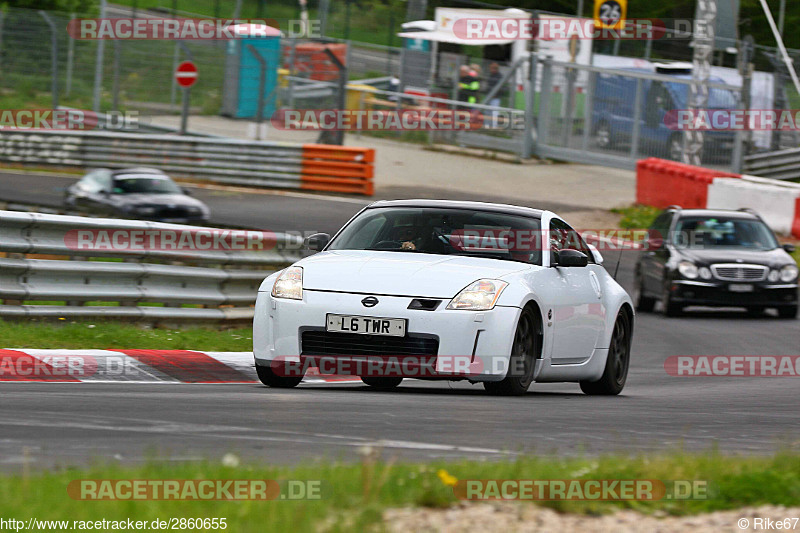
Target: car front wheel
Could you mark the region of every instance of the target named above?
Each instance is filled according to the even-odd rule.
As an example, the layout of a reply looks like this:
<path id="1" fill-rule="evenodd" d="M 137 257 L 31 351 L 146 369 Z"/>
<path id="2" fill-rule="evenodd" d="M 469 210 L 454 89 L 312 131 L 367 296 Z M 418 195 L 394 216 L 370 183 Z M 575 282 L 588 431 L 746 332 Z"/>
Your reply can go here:
<path id="1" fill-rule="evenodd" d="M 637 272 L 635 277 L 633 301 L 637 311 L 651 312 L 654 308 L 657 299 L 650 297 L 644 295 L 644 285 L 641 273 Z"/>
<path id="2" fill-rule="evenodd" d="M 631 325 L 629 317 L 625 312 L 621 311 L 617 317 L 613 331 L 606 363 L 603 374 L 599 380 L 591 382 L 587 381 L 580 382 L 581 391 L 589 395 L 617 395 L 622 391 L 626 382 L 630 361 L 631 331 Z"/>
<path id="3" fill-rule="evenodd" d="M 511 355 L 509 359 L 509 367 L 506 377 L 500 381 L 482 383 L 489 394 L 508 396 L 525 395 L 532 382 L 535 363 L 541 348 L 542 332 L 541 321 L 530 307 L 526 307 L 521 314 L 516 328 Z"/>
<path id="4" fill-rule="evenodd" d="M 403 377 L 373 377 L 361 376 L 360 379 L 367 385 L 375 389 L 382 390 L 388 390 L 393 389 L 400 385 L 403 380 Z"/>
<path id="5" fill-rule="evenodd" d="M 663 292 L 661 301 L 662 307 L 664 314 L 668 317 L 676 317 L 681 315 L 683 311 L 683 306 L 677 303 L 673 300 L 669 288 L 665 288 Z"/>
<path id="6" fill-rule="evenodd" d="M 279 376 L 270 366 L 262 366 L 256 365 L 256 369 L 259 379 L 263 384 L 273 388 L 292 388 L 298 385 L 302 380 L 302 376 L 298 377 Z"/>

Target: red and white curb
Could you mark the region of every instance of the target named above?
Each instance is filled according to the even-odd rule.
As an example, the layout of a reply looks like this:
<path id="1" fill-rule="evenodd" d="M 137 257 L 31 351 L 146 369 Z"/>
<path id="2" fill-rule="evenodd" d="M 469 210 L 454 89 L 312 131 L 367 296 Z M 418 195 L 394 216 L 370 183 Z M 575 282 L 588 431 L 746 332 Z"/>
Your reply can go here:
<path id="1" fill-rule="evenodd" d="M 186 350 L 116 350 L 0 349 L 0 382 L 90 382 L 101 383 L 116 382 L 139 383 L 255 383 L 259 381 L 255 371 L 252 352 L 210 352 Z M 361 382 L 357 376 L 320 375 L 315 367 L 307 371 L 304 383 L 346 383 Z"/>

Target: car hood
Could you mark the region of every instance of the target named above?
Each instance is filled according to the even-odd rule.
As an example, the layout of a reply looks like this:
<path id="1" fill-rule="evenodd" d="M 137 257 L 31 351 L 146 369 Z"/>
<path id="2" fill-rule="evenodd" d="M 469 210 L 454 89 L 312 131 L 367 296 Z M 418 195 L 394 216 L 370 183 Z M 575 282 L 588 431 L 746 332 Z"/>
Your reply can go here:
<path id="1" fill-rule="evenodd" d="M 781 266 L 792 262 L 791 258 L 782 248 L 778 248 L 771 250 L 756 250 L 724 248 L 706 249 L 693 249 L 681 248 L 677 250 L 681 257 L 701 265 L 706 265 L 718 263 L 735 263 L 740 262 L 744 264 L 754 264 L 772 267 Z"/>
<path id="2" fill-rule="evenodd" d="M 481 278 L 501 278 L 513 273 L 530 269 L 529 265 L 517 262 L 472 257 L 378 251 L 348 251 L 322 252 L 302 260 L 296 264 L 303 267 L 303 290 L 321 290 L 382 295 L 408 296 L 447 299 L 452 298 L 467 285 Z"/>
<path id="3" fill-rule="evenodd" d="M 133 194 L 115 195 L 112 196 L 112 201 L 119 205 L 137 205 L 135 206 L 150 205 L 159 206 L 166 205 L 170 205 L 190 207 L 204 207 L 203 202 L 189 196 L 180 194 L 165 194 L 143 193 L 131 193 Z"/>

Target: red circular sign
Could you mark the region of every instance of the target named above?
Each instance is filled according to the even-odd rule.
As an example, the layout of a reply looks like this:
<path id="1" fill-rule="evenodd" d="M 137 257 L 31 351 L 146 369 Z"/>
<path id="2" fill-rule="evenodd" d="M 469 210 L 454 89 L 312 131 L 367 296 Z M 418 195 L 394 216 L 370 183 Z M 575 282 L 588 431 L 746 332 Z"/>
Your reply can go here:
<path id="1" fill-rule="evenodd" d="M 180 86 L 187 88 L 192 86 L 197 81 L 198 75 L 198 71 L 196 65 L 191 61 L 183 61 L 178 66 L 175 72 L 175 79 Z"/>

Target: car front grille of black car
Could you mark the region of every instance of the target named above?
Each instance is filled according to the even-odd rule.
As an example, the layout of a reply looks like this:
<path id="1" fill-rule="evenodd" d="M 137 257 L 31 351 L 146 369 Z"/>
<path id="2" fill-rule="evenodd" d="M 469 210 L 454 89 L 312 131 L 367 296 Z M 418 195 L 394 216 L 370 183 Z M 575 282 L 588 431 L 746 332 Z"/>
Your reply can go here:
<path id="1" fill-rule="evenodd" d="M 437 337 L 408 335 L 403 337 L 399 337 L 353 334 L 349 333 L 334 333 L 318 330 L 308 330 L 301 333 L 301 355 L 430 355 L 434 356 L 438 354 L 439 341 Z"/>
<path id="2" fill-rule="evenodd" d="M 754 282 L 763 281 L 766 277 L 768 273 L 768 267 L 757 265 L 721 264 L 711 265 L 711 270 L 717 279 L 725 281 L 748 282 Z"/>

